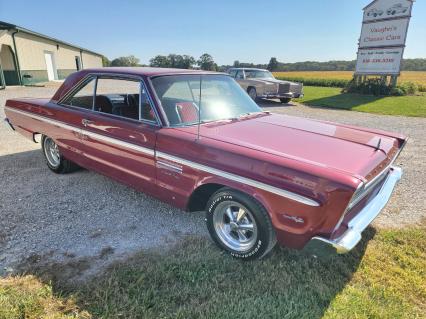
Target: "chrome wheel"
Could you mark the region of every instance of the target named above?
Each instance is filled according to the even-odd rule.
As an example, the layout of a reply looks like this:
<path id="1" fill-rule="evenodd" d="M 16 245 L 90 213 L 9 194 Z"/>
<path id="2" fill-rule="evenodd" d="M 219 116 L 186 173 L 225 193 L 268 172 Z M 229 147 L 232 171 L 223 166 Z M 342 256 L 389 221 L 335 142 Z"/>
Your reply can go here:
<path id="1" fill-rule="evenodd" d="M 47 137 L 44 140 L 44 150 L 46 158 L 50 165 L 54 167 L 59 167 L 60 163 L 60 154 L 59 149 L 56 143 L 51 138 Z"/>
<path id="2" fill-rule="evenodd" d="M 215 209 L 213 215 L 213 223 L 215 231 L 217 235 L 223 244 L 232 249 L 239 252 L 244 252 L 250 250 L 255 245 L 257 238 L 257 225 L 253 215 L 248 209 L 239 203 L 234 201 L 222 201 Z"/>
<path id="3" fill-rule="evenodd" d="M 254 100 L 258 97 L 257 96 L 256 89 L 252 88 L 251 88 L 248 93 L 250 97 Z"/>

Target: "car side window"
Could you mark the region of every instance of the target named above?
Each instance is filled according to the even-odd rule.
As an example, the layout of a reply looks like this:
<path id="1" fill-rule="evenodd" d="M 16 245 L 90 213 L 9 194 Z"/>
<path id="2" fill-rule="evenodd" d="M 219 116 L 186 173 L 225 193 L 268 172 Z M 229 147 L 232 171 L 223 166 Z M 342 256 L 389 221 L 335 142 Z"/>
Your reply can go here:
<path id="1" fill-rule="evenodd" d="M 244 79 L 244 74 L 242 70 L 239 70 L 236 75 L 236 79 Z"/>
<path id="2" fill-rule="evenodd" d="M 231 70 L 229 73 L 231 77 L 235 78 L 237 73 L 237 70 Z"/>
<path id="3" fill-rule="evenodd" d="M 92 109 L 93 107 L 93 101 L 94 91 L 96 79 L 94 77 L 90 80 L 82 87 L 75 93 L 64 101 L 63 104 L 79 107 L 86 109 Z"/>
<path id="4" fill-rule="evenodd" d="M 141 82 L 138 80 L 114 78 L 102 77 L 98 77 L 95 96 L 95 111 L 103 113 L 110 114 L 136 120 L 140 119 L 155 122 L 155 115 L 144 87 L 141 88 Z"/>

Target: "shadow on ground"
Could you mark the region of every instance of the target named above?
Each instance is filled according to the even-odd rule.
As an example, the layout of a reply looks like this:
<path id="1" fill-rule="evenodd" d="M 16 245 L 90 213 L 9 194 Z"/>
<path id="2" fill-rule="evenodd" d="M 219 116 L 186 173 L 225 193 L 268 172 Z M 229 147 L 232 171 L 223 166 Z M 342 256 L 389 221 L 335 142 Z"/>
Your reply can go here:
<path id="1" fill-rule="evenodd" d="M 62 274 L 71 271 L 57 265 L 46 266 L 42 269 L 27 269 L 25 273 L 34 274 L 46 282 L 53 284 L 55 295 L 76 298 L 79 307 L 96 317 L 115 318 L 196 318 L 200 317 L 219 318 L 321 318 L 337 294 L 342 291 L 357 269 L 363 257 L 368 241 L 374 237 L 376 231 L 369 227 L 364 234 L 364 239 L 350 254 L 325 258 L 317 258 L 305 252 L 276 247 L 268 258 L 260 261 L 244 262 L 226 256 L 209 241 L 198 237 L 189 237 L 175 246 L 166 254 L 149 250 L 140 252 L 128 260 L 115 264 L 102 274 L 83 285 L 62 280 Z"/>
<path id="2" fill-rule="evenodd" d="M 325 97 L 321 98 L 311 99 L 305 97 L 301 102 L 303 104 L 312 107 L 317 107 L 335 109 L 339 109 L 350 110 L 359 106 L 374 102 L 382 99 L 386 96 L 363 95 L 346 93 L 348 94 L 339 94 Z"/>

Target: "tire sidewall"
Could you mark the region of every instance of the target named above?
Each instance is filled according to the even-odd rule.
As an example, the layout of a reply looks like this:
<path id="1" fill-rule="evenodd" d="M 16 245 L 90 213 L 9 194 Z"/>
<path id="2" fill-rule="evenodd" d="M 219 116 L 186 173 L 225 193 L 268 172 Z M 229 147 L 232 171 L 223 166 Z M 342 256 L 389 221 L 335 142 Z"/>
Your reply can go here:
<path id="1" fill-rule="evenodd" d="M 56 167 L 50 164 L 49 160 L 47 158 L 45 146 L 45 140 L 50 139 L 51 139 L 56 143 L 52 138 L 43 135 L 42 140 L 41 140 L 43 156 L 44 156 L 46 162 L 49 169 L 56 173 L 60 173 L 63 171 L 64 167 L 64 160 L 62 155 L 60 153 L 60 164 Z"/>
<path id="2" fill-rule="evenodd" d="M 252 87 L 250 87 L 247 92 L 251 98 L 255 101 L 257 98 L 257 93 L 256 88 Z M 254 91 L 254 96 L 253 98 L 250 94 L 251 91 Z"/>
<path id="3" fill-rule="evenodd" d="M 218 246 L 219 246 L 224 250 L 230 253 L 231 256 L 241 259 L 245 259 L 247 260 L 260 258 L 264 255 L 269 246 L 268 235 L 268 227 L 264 218 L 259 210 L 262 207 L 255 207 L 260 205 L 257 205 L 244 194 L 240 194 L 237 192 L 230 190 L 220 190 L 212 196 L 207 205 L 206 210 L 206 219 L 207 227 L 212 238 Z M 238 202 L 250 210 L 255 220 L 258 229 L 256 242 L 251 249 L 244 252 L 239 252 L 232 249 L 224 244 L 217 234 L 213 222 L 213 215 L 217 206 L 224 201 L 233 201 Z"/>

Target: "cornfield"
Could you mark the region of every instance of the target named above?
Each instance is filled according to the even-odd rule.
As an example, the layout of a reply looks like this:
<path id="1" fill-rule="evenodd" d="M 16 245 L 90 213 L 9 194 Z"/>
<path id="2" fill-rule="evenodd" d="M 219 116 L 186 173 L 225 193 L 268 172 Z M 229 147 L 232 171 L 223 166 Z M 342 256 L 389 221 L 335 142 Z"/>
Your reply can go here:
<path id="1" fill-rule="evenodd" d="M 333 80 L 350 80 L 353 76 L 353 71 L 297 71 L 295 72 L 274 72 L 274 76 L 278 78 L 299 79 L 303 79 L 310 80 L 314 79 Z M 419 86 L 420 91 L 426 91 L 426 71 L 403 71 L 398 79 L 398 84 L 401 84 L 405 82 L 413 82 Z"/>

